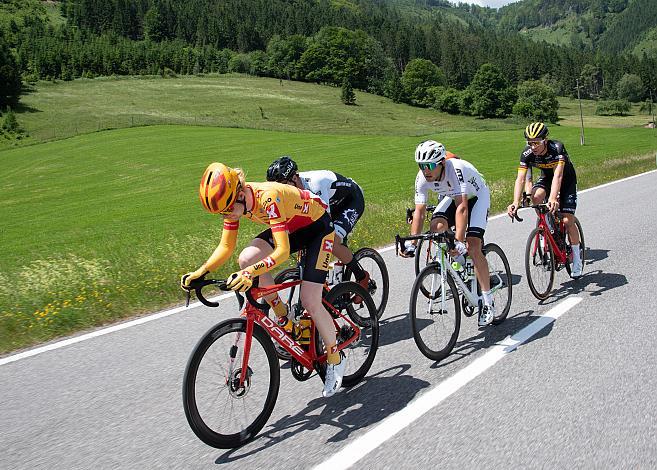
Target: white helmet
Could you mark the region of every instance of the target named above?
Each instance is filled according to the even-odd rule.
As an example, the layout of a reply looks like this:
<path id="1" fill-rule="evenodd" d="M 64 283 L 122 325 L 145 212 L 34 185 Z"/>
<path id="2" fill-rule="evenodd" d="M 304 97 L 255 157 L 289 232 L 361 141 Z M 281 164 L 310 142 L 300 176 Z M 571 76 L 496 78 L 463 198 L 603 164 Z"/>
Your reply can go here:
<path id="1" fill-rule="evenodd" d="M 428 140 L 420 143 L 417 147 L 415 153 L 415 161 L 418 163 L 436 163 L 438 164 L 445 160 L 446 156 L 446 150 L 443 144 L 432 140 Z"/>

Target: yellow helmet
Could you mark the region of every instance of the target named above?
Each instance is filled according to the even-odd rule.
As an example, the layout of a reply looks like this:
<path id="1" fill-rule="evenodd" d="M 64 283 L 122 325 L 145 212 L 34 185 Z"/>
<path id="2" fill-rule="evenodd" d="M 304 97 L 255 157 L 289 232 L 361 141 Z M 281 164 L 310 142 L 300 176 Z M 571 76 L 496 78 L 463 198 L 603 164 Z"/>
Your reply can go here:
<path id="1" fill-rule="evenodd" d="M 199 190 L 199 196 L 204 208 L 211 213 L 223 213 L 231 211 L 240 188 L 240 179 L 237 171 L 220 163 L 215 163 L 210 164 L 205 171 L 201 180 Z"/>
<path id="2" fill-rule="evenodd" d="M 547 137 L 549 132 L 547 127 L 544 123 L 540 122 L 535 122 L 528 125 L 525 129 L 524 133 L 525 139 L 543 139 Z"/>

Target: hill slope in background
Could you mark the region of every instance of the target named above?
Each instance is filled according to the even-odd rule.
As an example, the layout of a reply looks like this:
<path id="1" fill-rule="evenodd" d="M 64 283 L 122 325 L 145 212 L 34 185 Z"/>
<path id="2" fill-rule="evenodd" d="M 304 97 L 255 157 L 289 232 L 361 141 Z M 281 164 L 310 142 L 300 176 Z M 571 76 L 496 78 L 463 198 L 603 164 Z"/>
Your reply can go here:
<path id="1" fill-rule="evenodd" d="M 499 27 L 506 30 L 518 31 L 535 40 L 544 40 L 550 43 L 591 49 L 614 54 L 625 52 L 632 52 L 639 55 L 645 52 L 653 57 L 657 57 L 657 35 L 654 30 L 657 26 L 657 10 L 654 0 L 523 0 L 501 8 L 496 15 Z"/>

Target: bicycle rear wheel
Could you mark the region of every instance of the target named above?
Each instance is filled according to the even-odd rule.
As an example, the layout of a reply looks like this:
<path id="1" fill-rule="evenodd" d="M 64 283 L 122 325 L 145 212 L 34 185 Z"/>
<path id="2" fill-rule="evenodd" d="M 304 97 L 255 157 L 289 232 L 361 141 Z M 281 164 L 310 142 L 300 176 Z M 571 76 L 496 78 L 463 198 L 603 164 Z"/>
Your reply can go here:
<path id="1" fill-rule="evenodd" d="M 440 268 L 436 262 L 426 266 L 417 277 L 411 289 L 410 304 L 409 308 L 413 334 L 415 342 L 422 354 L 435 361 L 440 361 L 450 354 L 456 343 L 459 334 L 461 317 L 460 306 L 457 287 L 452 279 L 448 274 L 443 281 Z"/>
<path id="2" fill-rule="evenodd" d="M 231 319 L 214 326 L 203 336 L 194 349 L 186 368 L 183 380 L 183 403 L 186 417 L 192 430 L 204 443 L 216 448 L 233 448 L 238 447 L 253 439 L 266 423 L 274 409 L 280 385 L 280 372 L 277 358 L 270 338 L 260 325 L 254 325 L 246 379 L 243 386 L 239 386 L 246 333 L 246 319 Z"/>
<path id="3" fill-rule="evenodd" d="M 384 260 L 378 251 L 370 248 L 361 248 L 353 255 L 364 270 L 369 273 L 370 279 L 367 289 L 373 299 L 377 312 L 377 318 L 381 318 L 386 307 L 389 293 L 389 277 L 387 268 Z M 345 267 L 345 271 L 344 280 L 350 280 L 354 277 L 350 270 Z"/>
<path id="4" fill-rule="evenodd" d="M 493 324 L 500 324 L 505 320 L 509 312 L 512 301 L 512 276 L 508 260 L 502 249 L 497 245 L 493 243 L 489 243 L 484 246 L 483 251 L 488 263 L 490 278 L 490 287 L 493 297 L 497 314 L 493 320 Z"/>
<path id="5" fill-rule="evenodd" d="M 350 387 L 360 382 L 370 369 L 378 349 L 379 337 L 379 326 L 376 309 L 373 300 L 364 288 L 352 281 L 340 283 L 331 289 L 324 298 L 324 306 L 334 319 L 337 324 L 337 340 L 338 346 L 353 335 L 354 331 L 353 327 L 336 313 L 346 314 L 360 329 L 360 337 L 344 349 L 346 365 L 342 383 L 342 387 Z M 324 354 L 326 348 L 317 334 L 316 351 L 318 355 Z M 323 382 L 326 372 L 326 363 L 319 365 L 318 373 Z M 356 304 L 352 301 L 356 295 L 365 299 L 360 304 Z"/>
<path id="6" fill-rule="evenodd" d="M 584 268 L 586 259 L 585 260 L 586 249 L 583 231 L 580 223 L 578 219 L 576 219 L 576 226 L 579 233 L 580 242 L 579 247 L 580 254 L 580 258 L 582 262 L 582 266 Z M 571 275 L 572 264 L 572 253 L 570 253 L 565 265 L 566 270 L 569 275 Z"/>
<path id="7" fill-rule="evenodd" d="M 555 260 L 552 248 L 547 238 L 543 227 L 540 226 L 532 230 L 527 241 L 525 257 L 525 263 L 527 279 L 530 290 L 535 297 L 540 300 L 544 300 L 549 296 L 554 282 L 555 270 Z"/>

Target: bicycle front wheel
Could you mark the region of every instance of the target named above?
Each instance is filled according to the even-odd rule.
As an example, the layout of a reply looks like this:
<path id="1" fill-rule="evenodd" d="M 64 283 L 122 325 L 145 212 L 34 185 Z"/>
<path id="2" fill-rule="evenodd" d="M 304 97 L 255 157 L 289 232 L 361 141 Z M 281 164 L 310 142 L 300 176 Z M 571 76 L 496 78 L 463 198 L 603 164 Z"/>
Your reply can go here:
<path id="1" fill-rule="evenodd" d="M 416 276 L 430 263 L 437 257 L 439 248 L 437 243 L 432 240 L 419 239 L 417 245 L 414 258 L 415 272 Z"/>
<path id="2" fill-rule="evenodd" d="M 540 300 L 545 300 L 549 296 L 554 282 L 555 270 L 555 261 L 552 248 L 545 234 L 544 228 L 540 226 L 532 230 L 527 241 L 525 257 L 525 263 L 527 279 L 530 290 L 535 297 Z"/>
<path id="3" fill-rule="evenodd" d="M 512 276 L 509 263 L 505 254 L 499 246 L 493 243 L 489 243 L 484 246 L 483 251 L 487 261 L 490 275 L 490 288 L 496 309 L 496 315 L 492 322 L 495 324 L 500 324 L 505 320 L 509 312 L 512 301 Z"/>
<path id="4" fill-rule="evenodd" d="M 440 361 L 449 355 L 454 347 L 458 338 L 460 328 L 461 314 L 457 288 L 452 278 L 448 275 L 443 279 L 441 275 L 441 268 L 436 262 L 426 266 L 417 277 L 411 289 L 410 304 L 409 308 L 414 339 L 416 344 L 424 356 L 435 361 Z"/>
<path id="5" fill-rule="evenodd" d="M 222 322 L 209 330 L 196 346 L 188 362 L 183 379 L 183 403 L 186 416 L 191 429 L 204 443 L 216 448 L 233 448 L 238 447 L 253 439 L 266 423 L 274 408 L 280 386 L 280 372 L 277 358 L 271 340 L 265 331 L 257 323 L 254 327 L 245 380 L 241 387 L 242 362 L 246 337 L 246 319 L 233 319 Z"/>
<path id="6" fill-rule="evenodd" d="M 369 273 L 370 279 L 367 289 L 373 299 L 377 312 L 377 318 L 381 318 L 386 307 L 389 293 L 389 277 L 387 268 L 384 260 L 378 251 L 370 248 L 361 248 L 353 255 L 364 270 Z M 350 280 L 353 276 L 349 269 L 345 269 L 344 280 Z"/>
<path id="7" fill-rule="evenodd" d="M 371 297 L 364 288 L 354 282 L 350 281 L 340 283 L 330 290 L 324 298 L 324 305 L 336 324 L 338 346 L 354 335 L 354 327 L 338 314 L 346 315 L 360 328 L 360 334 L 358 338 L 344 349 L 346 365 L 342 383 L 342 387 L 350 387 L 360 382 L 370 369 L 377 351 L 379 342 L 379 326 L 376 308 Z M 317 336 L 316 346 L 318 355 L 325 353 L 325 347 L 318 334 Z M 324 362 L 318 369 L 318 373 L 321 379 L 325 380 L 326 366 Z M 354 297 L 360 297 L 364 300 L 360 303 L 354 302 Z"/>

